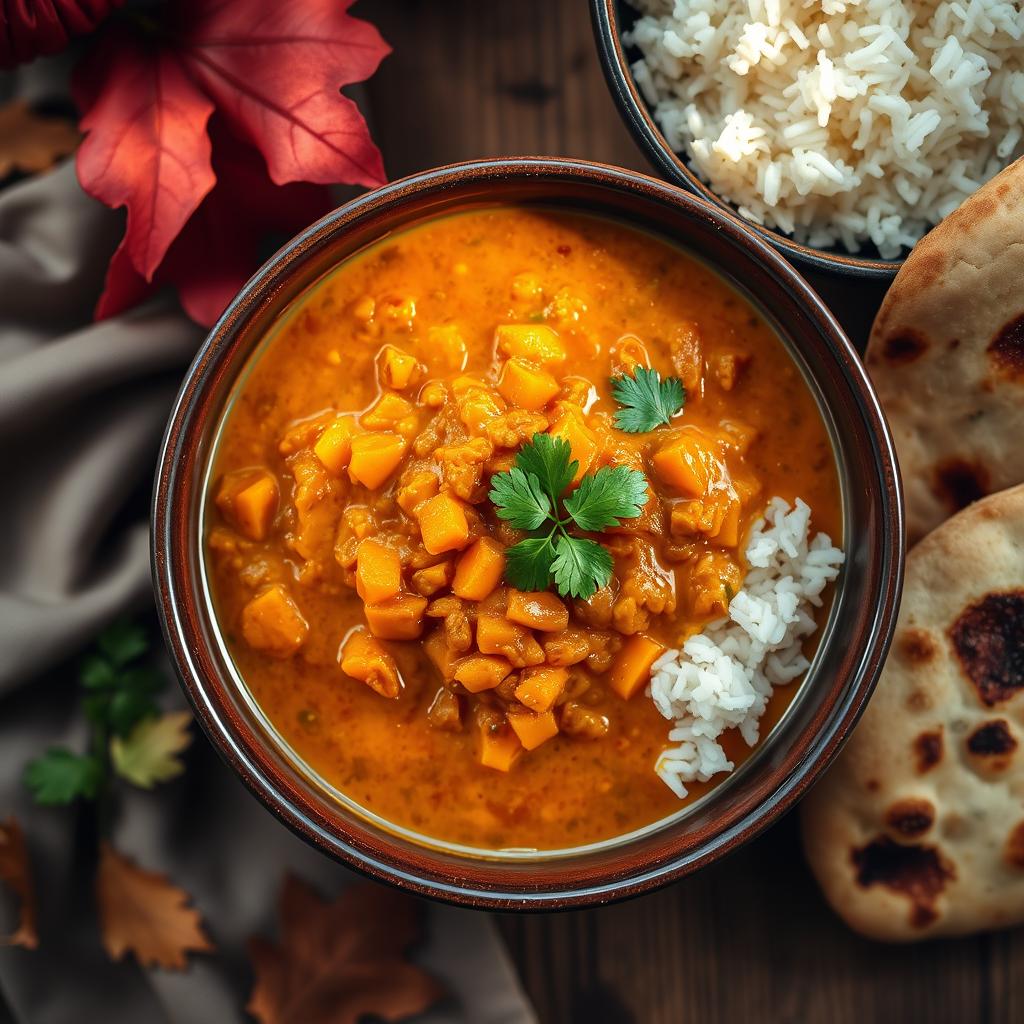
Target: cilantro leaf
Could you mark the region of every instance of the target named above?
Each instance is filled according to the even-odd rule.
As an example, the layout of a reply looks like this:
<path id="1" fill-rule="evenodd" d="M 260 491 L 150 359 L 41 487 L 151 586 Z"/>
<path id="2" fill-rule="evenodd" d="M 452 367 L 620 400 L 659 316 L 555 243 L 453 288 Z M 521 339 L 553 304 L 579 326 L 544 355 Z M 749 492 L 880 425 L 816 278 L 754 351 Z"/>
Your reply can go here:
<path id="1" fill-rule="evenodd" d="M 556 503 L 564 491 L 574 479 L 579 468 L 579 463 L 571 458 L 571 446 L 567 440 L 547 434 L 535 433 L 530 443 L 524 446 L 517 455 L 515 465 L 527 473 L 533 473 L 539 481 L 545 493 Z"/>
<path id="2" fill-rule="evenodd" d="M 146 632 L 140 625 L 124 621 L 119 621 L 114 623 L 101 633 L 97 639 L 96 645 L 101 653 L 107 657 L 114 667 L 120 668 L 139 657 L 148 650 L 149 644 Z"/>
<path id="3" fill-rule="evenodd" d="M 30 762 L 26 768 L 24 779 L 36 802 L 43 805 L 57 805 L 69 803 L 77 797 L 93 798 L 97 794 L 102 778 L 102 768 L 96 757 L 77 755 L 65 748 L 53 747 L 40 757 Z"/>
<path id="4" fill-rule="evenodd" d="M 506 578 L 517 590 L 532 591 L 545 590 L 551 583 L 551 566 L 555 556 L 555 550 L 550 536 L 524 539 L 506 550 Z"/>
<path id="5" fill-rule="evenodd" d="M 613 397 L 623 407 L 615 412 L 615 425 L 624 432 L 637 433 L 649 432 L 660 425 L 669 423 L 672 416 L 683 408 L 686 398 L 686 392 L 681 381 L 675 377 L 668 377 L 662 380 L 657 370 L 637 366 L 633 375 L 614 375 L 610 380 Z"/>
<path id="6" fill-rule="evenodd" d="M 81 662 L 79 673 L 80 683 L 88 690 L 102 690 L 109 689 L 115 686 L 117 682 L 117 671 L 110 661 L 105 657 L 95 654 L 89 654 Z"/>
<path id="7" fill-rule="evenodd" d="M 494 504 L 499 517 L 510 522 L 513 527 L 524 530 L 535 530 L 551 516 L 552 505 L 537 476 L 532 472 L 527 472 L 515 465 L 511 470 L 494 475 L 492 479 L 492 488 L 488 496 Z"/>
<path id="8" fill-rule="evenodd" d="M 612 557 L 606 549 L 592 540 L 563 535 L 558 538 L 555 546 L 556 554 L 551 570 L 560 595 L 588 599 L 595 591 L 609 582 L 613 567 Z"/>
<path id="9" fill-rule="evenodd" d="M 643 473 L 626 466 L 603 467 L 595 473 L 584 476 L 576 490 L 564 503 L 565 509 L 582 531 L 593 532 L 621 525 L 621 520 L 637 518 L 648 500 L 647 483 Z"/>

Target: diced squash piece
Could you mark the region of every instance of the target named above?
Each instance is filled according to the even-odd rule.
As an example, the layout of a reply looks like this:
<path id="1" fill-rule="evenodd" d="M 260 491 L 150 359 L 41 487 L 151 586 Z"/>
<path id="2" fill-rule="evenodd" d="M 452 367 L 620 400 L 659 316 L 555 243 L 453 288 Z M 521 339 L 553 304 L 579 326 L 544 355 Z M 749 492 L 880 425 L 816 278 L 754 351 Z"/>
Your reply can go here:
<path id="1" fill-rule="evenodd" d="M 423 648 L 428 657 L 444 680 L 449 681 L 454 680 L 454 670 L 457 659 L 457 652 L 453 652 L 446 641 L 443 628 L 438 628 L 428 635 L 423 642 Z"/>
<path id="2" fill-rule="evenodd" d="M 359 595 L 366 604 L 379 604 L 393 598 L 400 592 L 402 584 L 402 568 L 400 556 L 395 549 L 372 538 L 361 541 L 357 550 L 356 573 L 356 588 Z"/>
<path id="3" fill-rule="evenodd" d="M 497 687 L 514 670 L 508 660 L 502 657 L 477 654 L 462 658 L 456 664 L 454 670 L 454 678 L 473 694 Z"/>
<path id="4" fill-rule="evenodd" d="M 450 584 L 454 575 L 454 566 L 451 561 L 446 560 L 435 565 L 426 567 L 413 573 L 411 579 L 412 590 L 423 596 L 430 597 Z"/>
<path id="5" fill-rule="evenodd" d="M 375 638 L 361 627 L 354 630 L 344 642 L 340 657 L 341 669 L 346 675 L 364 683 L 381 696 L 390 699 L 398 698 L 401 687 L 401 682 L 397 666 L 394 659 Z"/>
<path id="6" fill-rule="evenodd" d="M 361 416 L 360 421 L 363 427 L 375 430 L 391 428 L 414 411 L 414 406 L 406 399 L 392 392 L 384 392 L 369 410 Z"/>
<path id="7" fill-rule="evenodd" d="M 520 358 L 511 358 L 504 364 L 498 384 L 499 393 L 512 405 L 530 411 L 541 409 L 557 395 L 561 386 L 551 374 Z"/>
<path id="8" fill-rule="evenodd" d="M 273 476 L 267 473 L 261 475 L 253 482 L 240 491 L 234 498 L 234 520 L 240 532 L 250 539 L 259 541 L 266 538 L 278 507 L 278 486 Z"/>
<path id="9" fill-rule="evenodd" d="M 546 662 L 553 666 L 570 666 L 584 661 L 591 652 L 591 645 L 587 635 L 582 629 L 568 629 L 544 639 L 543 644 Z"/>
<path id="10" fill-rule="evenodd" d="M 484 434 L 488 424 L 502 415 L 506 410 L 505 404 L 497 394 L 488 388 L 481 386 L 468 387 L 462 394 L 457 389 L 458 381 L 453 382 L 460 420 L 470 433 L 477 436 Z"/>
<path id="11" fill-rule="evenodd" d="M 559 728 L 554 714 L 551 710 L 541 713 L 537 713 L 513 706 L 508 708 L 506 715 L 509 724 L 525 750 L 530 751 L 535 749 L 559 733 Z"/>
<path id="12" fill-rule="evenodd" d="M 573 482 L 577 483 L 590 469 L 600 449 L 596 436 L 583 420 L 581 411 L 576 407 L 566 404 L 562 408 L 549 432 L 553 436 L 567 440 L 571 449 L 571 458 L 579 463 Z"/>
<path id="13" fill-rule="evenodd" d="M 427 599 L 417 595 L 403 593 L 383 602 L 365 606 L 364 610 L 369 628 L 373 635 L 381 639 L 394 640 L 405 640 L 416 639 L 422 633 L 424 613 L 427 603 Z"/>
<path id="14" fill-rule="evenodd" d="M 458 731 L 462 728 L 461 712 L 462 714 L 461 704 L 458 696 L 445 687 L 441 687 L 437 691 L 427 711 L 427 719 L 432 727 L 445 731 Z"/>
<path id="15" fill-rule="evenodd" d="M 717 533 L 714 538 L 720 546 L 729 547 L 736 547 L 739 542 L 739 534 L 741 506 L 738 500 L 734 500 L 729 503 L 725 512 Z"/>
<path id="16" fill-rule="evenodd" d="M 359 435 L 352 439 L 351 455 L 348 471 L 353 482 L 361 484 L 370 489 L 377 489 L 389 478 L 401 462 L 405 454 L 407 443 L 405 439 L 391 432 L 373 432 Z"/>
<path id="17" fill-rule="evenodd" d="M 416 513 L 424 546 L 430 554 L 439 554 L 454 550 L 460 550 L 469 544 L 469 526 L 464 507 L 461 502 L 447 494 L 440 494 L 418 505 Z"/>
<path id="18" fill-rule="evenodd" d="M 493 591 L 500 581 L 505 569 L 506 560 L 503 546 L 492 538 L 486 537 L 477 540 L 462 554 L 458 561 L 452 585 L 452 592 L 459 597 L 467 600 L 482 601 Z"/>
<path id="19" fill-rule="evenodd" d="M 399 505 L 407 514 L 412 515 L 419 504 L 437 494 L 439 489 L 439 480 L 435 473 L 426 470 L 417 472 L 409 479 L 399 487 L 397 501 Z"/>
<path id="20" fill-rule="evenodd" d="M 518 624 L 511 622 L 503 615 L 491 612 L 480 612 L 477 617 L 476 630 L 476 640 L 478 649 L 484 654 L 499 654 L 508 659 L 517 668 L 541 664 L 544 660 L 543 650 L 528 629 Z"/>
<path id="21" fill-rule="evenodd" d="M 467 360 L 468 350 L 460 330 L 455 324 L 431 326 L 427 332 L 426 344 L 423 349 L 426 358 L 432 365 L 449 372 L 459 372 L 464 369 Z"/>
<path id="22" fill-rule="evenodd" d="M 379 357 L 378 366 L 380 381 L 383 386 L 403 391 L 411 385 L 418 370 L 419 364 L 416 358 L 403 350 L 391 345 L 386 345 L 382 350 Z"/>
<path id="23" fill-rule="evenodd" d="M 263 590 L 249 601 L 243 609 L 241 619 L 242 633 L 247 644 L 252 648 L 277 658 L 288 658 L 300 648 L 308 636 L 309 626 L 283 584 L 275 584 Z"/>
<path id="24" fill-rule="evenodd" d="M 543 666 L 525 671 L 515 691 L 515 695 L 518 701 L 535 712 L 542 713 L 550 710 L 565 688 L 570 673 L 564 668 Z"/>
<path id="25" fill-rule="evenodd" d="M 569 612 L 567 607 L 555 594 L 546 591 L 536 592 L 523 592 L 516 590 L 509 590 L 506 616 L 511 621 L 527 627 L 545 632 L 561 632 L 568 627 Z"/>
<path id="26" fill-rule="evenodd" d="M 565 362 L 567 355 L 565 348 L 555 331 L 549 326 L 542 324 L 507 324 L 497 326 L 495 338 L 498 353 L 509 357 L 520 357 L 543 366 L 560 365 Z"/>
<path id="27" fill-rule="evenodd" d="M 649 681 L 651 665 L 665 650 L 664 646 L 644 634 L 636 634 L 628 639 L 616 657 L 607 678 L 608 686 L 623 699 L 628 700 L 644 687 Z"/>
<path id="28" fill-rule="evenodd" d="M 661 480 L 693 497 L 700 497 L 707 493 L 709 486 L 723 477 L 723 468 L 720 460 L 708 444 L 693 433 L 686 433 L 671 441 L 652 456 L 651 462 Z"/>
<path id="29" fill-rule="evenodd" d="M 479 757 L 481 765 L 504 772 L 508 772 L 522 753 L 523 746 L 518 737 L 508 726 L 493 729 L 485 728 L 480 731 L 480 752 Z"/>
<path id="30" fill-rule="evenodd" d="M 320 435 L 313 448 L 314 453 L 327 470 L 334 476 L 340 476 L 349 463 L 352 451 L 352 439 L 358 432 L 358 427 L 353 416 L 341 416 L 328 425 Z"/>

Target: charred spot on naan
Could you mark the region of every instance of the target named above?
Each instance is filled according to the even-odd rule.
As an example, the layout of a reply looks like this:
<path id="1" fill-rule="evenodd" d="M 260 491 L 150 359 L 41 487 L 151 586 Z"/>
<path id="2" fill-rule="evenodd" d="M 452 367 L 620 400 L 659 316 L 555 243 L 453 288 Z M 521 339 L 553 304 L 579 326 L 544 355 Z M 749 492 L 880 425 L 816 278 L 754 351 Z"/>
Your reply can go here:
<path id="1" fill-rule="evenodd" d="M 964 674 L 974 686 L 982 702 L 990 707 L 1013 698 L 1024 686 L 1024 589 L 1005 592 L 993 592 L 966 608 L 950 628 L 949 634 Z"/>
<path id="2" fill-rule="evenodd" d="M 1017 869 L 1024 870 L 1024 822 L 1020 822 L 1010 834 L 1004 848 L 1004 859 L 1009 866 Z"/>
<path id="3" fill-rule="evenodd" d="M 995 370 L 1003 377 L 1024 383 L 1024 314 L 1021 314 L 1006 324 L 994 337 L 987 350 L 988 357 Z"/>
<path id="4" fill-rule="evenodd" d="M 931 633 L 927 630 L 916 627 L 908 627 L 899 633 L 897 640 L 897 651 L 906 662 L 914 666 L 920 666 L 933 660 L 938 653 L 939 648 Z"/>
<path id="5" fill-rule="evenodd" d="M 955 866 L 934 846 L 896 843 L 890 836 L 881 835 L 862 847 L 853 849 L 851 854 L 858 884 L 865 889 L 878 885 L 907 898 L 911 905 L 910 924 L 923 930 L 937 919 L 936 903 L 947 884 L 956 878 Z"/>
<path id="6" fill-rule="evenodd" d="M 933 493 L 945 503 L 951 512 L 959 511 L 990 493 L 990 475 L 984 466 L 959 458 L 949 458 L 939 463 L 935 468 L 931 485 Z"/>
<path id="7" fill-rule="evenodd" d="M 1011 764 L 1012 756 L 1018 745 L 1006 720 L 996 719 L 982 724 L 967 737 L 966 746 L 968 751 L 985 771 L 994 772 L 1004 771 Z"/>
<path id="8" fill-rule="evenodd" d="M 912 329 L 907 328 L 887 337 L 882 344 L 882 358 L 890 364 L 901 366 L 915 362 L 928 350 L 928 342 L 923 335 Z"/>
<path id="9" fill-rule="evenodd" d="M 914 752 L 918 774 L 925 774 L 937 765 L 942 760 L 944 743 L 943 738 L 943 731 L 941 727 L 935 730 L 923 732 L 914 740 Z"/>
<path id="10" fill-rule="evenodd" d="M 897 841 L 920 838 L 930 830 L 935 820 L 935 809 L 931 802 L 926 799 L 918 797 L 909 797 L 894 802 L 885 813 L 886 827 Z"/>

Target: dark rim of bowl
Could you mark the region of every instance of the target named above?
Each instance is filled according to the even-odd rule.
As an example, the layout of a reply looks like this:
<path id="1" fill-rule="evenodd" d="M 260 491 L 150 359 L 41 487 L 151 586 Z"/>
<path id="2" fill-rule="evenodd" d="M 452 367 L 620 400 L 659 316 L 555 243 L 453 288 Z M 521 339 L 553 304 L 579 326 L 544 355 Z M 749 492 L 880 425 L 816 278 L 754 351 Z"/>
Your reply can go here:
<path id="1" fill-rule="evenodd" d="M 242 288 L 199 350 L 176 399 L 161 446 L 153 494 L 152 565 L 159 617 L 173 663 L 198 720 L 220 754 L 251 790 L 285 825 L 323 852 L 369 876 L 431 898 L 484 909 L 545 910 L 601 904 L 642 893 L 682 877 L 753 838 L 794 805 L 835 756 L 863 710 L 877 680 L 895 628 L 904 560 L 903 511 L 894 450 L 882 413 L 857 354 L 824 303 L 783 258 L 742 224 L 716 207 L 655 178 L 619 168 L 572 159 L 521 157 L 474 161 L 428 170 L 367 193 L 328 215 L 284 246 Z M 821 702 L 833 705 L 798 734 L 799 761 L 764 798 L 726 814 L 725 824 L 689 847 L 684 833 L 659 846 L 656 857 L 602 868 L 579 864 L 574 882 L 572 858 L 556 864 L 557 879 L 547 873 L 551 862 L 529 864 L 542 880 L 514 887 L 507 861 L 459 857 L 394 839 L 393 835 L 332 818 L 307 787 L 292 782 L 280 769 L 280 752 L 232 707 L 226 694 L 232 684 L 216 666 L 207 633 L 216 627 L 202 600 L 196 600 L 192 557 L 202 546 L 193 512 L 211 452 L 203 449 L 201 433 L 210 416 L 219 421 L 224 405 L 213 406 L 215 389 L 236 378 L 253 348 L 230 365 L 247 325 L 287 293 L 289 280 L 337 238 L 368 223 L 378 225 L 381 238 L 389 229 L 380 219 L 401 212 L 416 202 L 444 201 L 455 190 L 497 183 L 566 186 L 575 183 L 588 190 L 615 193 L 652 207 L 680 208 L 761 264 L 786 303 L 797 307 L 845 384 L 858 423 L 870 441 L 871 480 L 857 482 L 875 495 L 876 529 L 872 531 L 871 592 L 878 599 L 853 638 L 856 660 L 822 692 Z"/>
<path id="2" fill-rule="evenodd" d="M 742 217 L 735 208 L 710 189 L 668 145 L 635 83 L 622 44 L 617 7 L 622 0 L 591 0 L 592 23 L 604 76 L 621 115 L 634 139 L 651 164 L 670 181 L 712 203 L 803 267 L 846 277 L 884 281 L 893 278 L 904 260 L 869 259 L 806 246 L 781 233 L 759 225 Z"/>

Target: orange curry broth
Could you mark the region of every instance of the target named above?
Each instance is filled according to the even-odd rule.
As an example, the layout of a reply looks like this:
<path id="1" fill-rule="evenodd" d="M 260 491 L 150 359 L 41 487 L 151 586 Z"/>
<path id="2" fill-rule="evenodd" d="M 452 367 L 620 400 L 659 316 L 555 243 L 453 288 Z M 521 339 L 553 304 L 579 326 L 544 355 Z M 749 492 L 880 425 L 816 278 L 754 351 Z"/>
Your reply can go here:
<path id="1" fill-rule="evenodd" d="M 296 304 L 255 359 L 225 419 L 212 478 L 214 496 L 261 472 L 279 492 L 263 540 L 247 538 L 228 502 L 211 502 L 207 526 L 207 567 L 218 619 L 239 672 L 264 712 L 292 747 L 322 777 L 371 813 L 432 838 L 483 848 L 561 849 L 619 836 L 670 815 L 726 777 L 689 785 L 688 801 L 680 802 L 653 771 L 670 727 L 640 688 L 628 701 L 609 690 L 607 673 L 589 672 L 578 706 L 607 729 L 598 739 L 558 733 L 502 771 L 480 764 L 481 734 L 472 710 L 481 698 L 461 696 L 462 720 L 438 729 L 426 714 L 443 680 L 419 640 L 382 641 L 399 667 L 403 688 L 390 700 L 340 670 L 340 648 L 354 629 L 365 629 L 364 605 L 334 553 L 346 507 L 367 506 L 370 522 L 396 514 L 395 494 L 402 468 L 373 490 L 325 473 L 309 449 L 334 413 L 367 411 L 381 395 L 381 351 L 389 344 L 419 362 L 414 381 L 400 393 L 416 407 L 415 438 L 438 410 L 420 408 L 427 381 L 453 381 L 462 371 L 497 381 L 496 327 L 503 324 L 543 324 L 553 328 L 568 358 L 551 369 L 563 390 L 547 411 L 585 377 L 595 390 L 582 400 L 585 418 L 623 451 L 638 449 L 655 494 L 646 511 L 662 521 L 644 543 L 658 561 L 659 584 L 675 588 L 674 614 L 616 611 L 618 625 L 673 647 L 722 611 L 724 582 L 695 576 L 693 555 L 707 554 L 714 566 L 739 563 L 745 532 L 772 495 L 803 499 L 813 508 L 813 528 L 840 537 L 840 498 L 833 454 L 821 416 L 804 381 L 779 340 L 749 304 L 702 264 L 660 240 L 610 220 L 534 208 L 500 207 L 442 217 L 388 238 L 335 269 Z M 724 422 L 745 424 L 744 476 L 753 492 L 743 507 L 739 542 L 728 551 L 701 534 L 675 539 L 666 524 L 681 495 L 650 470 L 649 454 L 678 428 L 720 433 Z M 662 375 L 689 376 L 687 405 L 670 427 L 642 436 L 611 430 L 610 372 L 629 368 L 644 352 Z M 297 650 L 260 651 L 267 638 L 241 625 L 246 604 L 277 584 L 308 623 Z M 762 738 L 779 718 L 798 688 L 779 687 L 762 721 Z M 752 753 L 733 731 L 722 738 L 727 753 L 738 765 Z M 484 500 L 481 532 L 511 543 Z M 616 564 L 615 588 L 638 571 L 628 558 Z M 611 650 L 625 639 L 612 624 L 603 633 Z M 513 452 L 496 451 L 491 471 L 508 464 Z M 453 335 L 465 343 L 464 361 L 450 343 Z M 441 623 L 427 618 L 424 636 Z"/>

